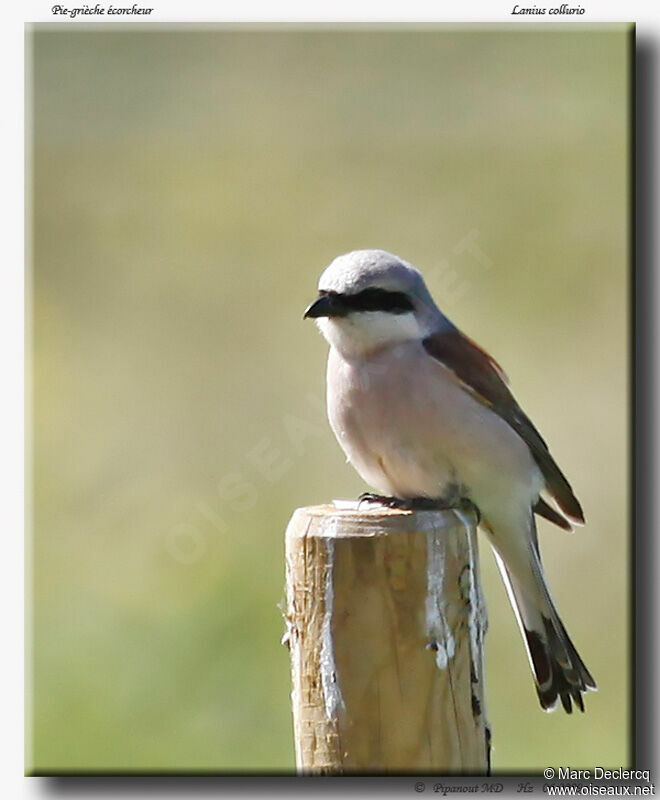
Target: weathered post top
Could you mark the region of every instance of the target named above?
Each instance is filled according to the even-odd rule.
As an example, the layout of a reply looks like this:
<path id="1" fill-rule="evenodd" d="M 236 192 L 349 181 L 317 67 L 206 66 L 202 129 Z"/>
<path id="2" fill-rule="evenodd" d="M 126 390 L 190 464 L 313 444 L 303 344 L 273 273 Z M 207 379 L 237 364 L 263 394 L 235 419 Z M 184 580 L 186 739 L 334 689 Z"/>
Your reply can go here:
<path id="1" fill-rule="evenodd" d="M 287 639 L 291 651 L 293 716 L 297 768 L 302 773 L 487 773 L 489 766 L 489 734 L 484 705 L 483 646 L 487 618 L 480 586 L 475 516 L 462 511 L 402 511 L 370 506 L 339 508 L 328 505 L 297 509 L 286 531 Z"/>

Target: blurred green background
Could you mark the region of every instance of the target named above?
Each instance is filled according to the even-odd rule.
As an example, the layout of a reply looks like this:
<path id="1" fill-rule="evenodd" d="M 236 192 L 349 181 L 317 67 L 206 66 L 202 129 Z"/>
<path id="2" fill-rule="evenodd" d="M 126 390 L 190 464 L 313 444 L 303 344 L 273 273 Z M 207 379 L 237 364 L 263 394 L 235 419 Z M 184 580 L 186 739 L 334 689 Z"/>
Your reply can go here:
<path id="1" fill-rule="evenodd" d="M 520 636 L 485 539 L 481 548 L 490 624 L 487 646 L 488 703 L 495 770 L 536 770 L 550 764 L 618 766 L 629 761 L 628 372 L 629 28 L 394 28 L 375 30 L 170 28 L 100 29 L 42 26 L 28 31 L 32 142 L 31 336 L 32 444 L 31 736 L 27 764 L 29 770 L 289 770 L 294 768 L 287 651 L 282 646 L 283 532 L 294 507 L 358 494 L 366 488 L 344 459 L 325 420 L 323 405 L 326 346 L 313 325 L 300 319 L 321 271 L 334 256 L 354 248 L 377 247 L 396 252 L 422 269 L 442 309 L 502 363 L 520 402 L 543 432 L 582 500 L 589 524 L 571 537 L 541 521 L 541 542 L 553 592 L 572 636 L 599 684 L 585 715 L 543 714 L 538 706 Z"/>

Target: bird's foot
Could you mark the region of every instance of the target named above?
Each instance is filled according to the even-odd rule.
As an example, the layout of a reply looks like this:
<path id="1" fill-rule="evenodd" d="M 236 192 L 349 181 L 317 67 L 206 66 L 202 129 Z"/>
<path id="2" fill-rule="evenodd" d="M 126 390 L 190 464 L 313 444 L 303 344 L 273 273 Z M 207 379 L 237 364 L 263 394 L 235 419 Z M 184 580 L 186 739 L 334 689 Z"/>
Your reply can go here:
<path id="1" fill-rule="evenodd" d="M 370 492 L 363 492 L 358 498 L 358 508 L 363 502 L 381 505 L 393 509 L 407 509 L 410 507 L 406 505 L 407 501 L 399 498 L 382 495 Z"/>
<path id="2" fill-rule="evenodd" d="M 365 492 L 358 497 L 358 508 L 364 502 L 378 504 L 392 509 L 416 511 L 427 510 L 458 510 L 476 513 L 478 523 L 481 519 L 481 514 L 478 508 L 470 499 L 465 497 L 437 498 L 422 497 L 408 498 L 401 498 L 391 497 L 370 492 Z"/>

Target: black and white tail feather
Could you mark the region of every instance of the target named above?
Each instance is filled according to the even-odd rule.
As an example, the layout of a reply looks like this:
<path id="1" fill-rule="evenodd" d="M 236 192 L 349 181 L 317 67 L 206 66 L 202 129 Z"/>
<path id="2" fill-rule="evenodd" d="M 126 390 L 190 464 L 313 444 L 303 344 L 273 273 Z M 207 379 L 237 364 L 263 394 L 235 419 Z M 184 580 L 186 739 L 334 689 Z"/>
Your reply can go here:
<path id="1" fill-rule="evenodd" d="M 560 702 L 567 713 L 572 713 L 573 703 L 584 712 L 583 692 L 597 689 L 596 683 L 575 648 L 560 618 L 548 589 L 540 559 L 535 524 L 532 516 L 532 540 L 534 547 L 532 557 L 543 600 L 541 608 L 538 599 L 532 602 L 526 598 L 522 590 L 510 573 L 501 557 L 494 551 L 500 571 L 524 639 L 541 706 L 547 711 L 555 710 Z"/>

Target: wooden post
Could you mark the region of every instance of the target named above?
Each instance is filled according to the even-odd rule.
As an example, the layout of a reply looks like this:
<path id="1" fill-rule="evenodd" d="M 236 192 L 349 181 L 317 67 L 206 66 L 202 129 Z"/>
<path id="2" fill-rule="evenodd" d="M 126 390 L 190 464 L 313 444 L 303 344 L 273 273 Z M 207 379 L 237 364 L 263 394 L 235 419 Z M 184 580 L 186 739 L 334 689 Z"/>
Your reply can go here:
<path id="1" fill-rule="evenodd" d="M 401 511 L 363 505 L 361 511 L 324 506 L 301 508 L 294 513 L 286 532 L 287 640 L 291 652 L 293 717 L 297 768 L 303 774 L 397 773 L 486 774 L 489 770 L 490 734 L 484 710 L 483 641 L 487 623 L 479 576 L 475 519 L 471 513 L 452 511 Z"/>

